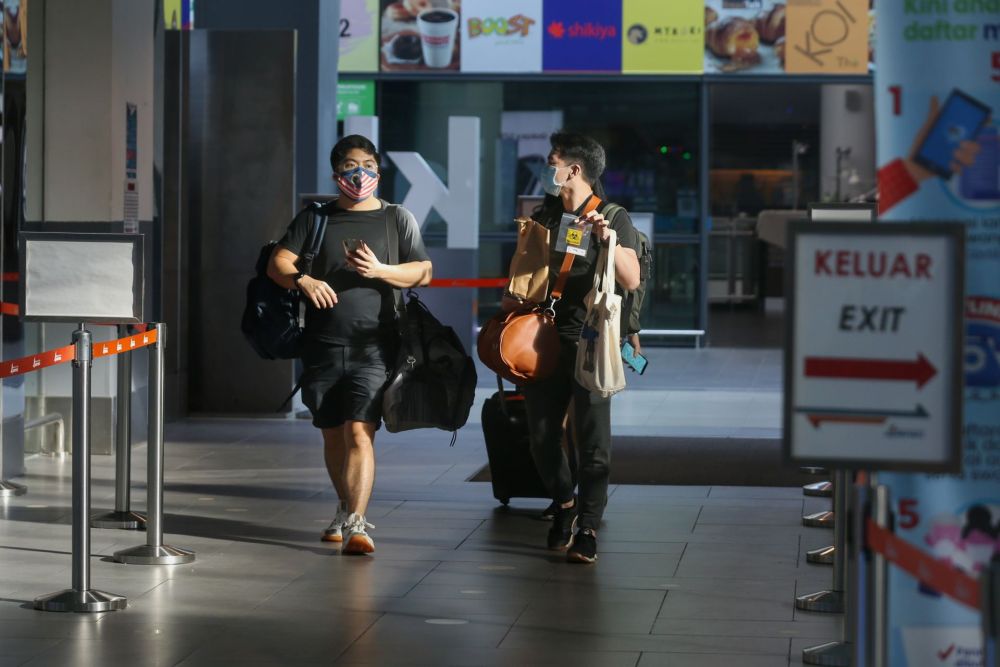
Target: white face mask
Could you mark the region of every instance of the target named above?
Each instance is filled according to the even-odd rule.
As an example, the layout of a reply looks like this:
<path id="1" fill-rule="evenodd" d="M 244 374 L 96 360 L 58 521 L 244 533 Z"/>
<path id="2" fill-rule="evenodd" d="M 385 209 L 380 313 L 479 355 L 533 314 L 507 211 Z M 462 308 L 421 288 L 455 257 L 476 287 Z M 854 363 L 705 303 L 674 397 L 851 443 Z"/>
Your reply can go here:
<path id="1" fill-rule="evenodd" d="M 540 185 L 547 194 L 554 196 L 558 196 L 562 188 L 569 179 L 560 183 L 556 181 L 556 175 L 558 170 L 568 167 L 558 167 L 551 165 L 546 165 L 541 170 L 539 174 Z"/>

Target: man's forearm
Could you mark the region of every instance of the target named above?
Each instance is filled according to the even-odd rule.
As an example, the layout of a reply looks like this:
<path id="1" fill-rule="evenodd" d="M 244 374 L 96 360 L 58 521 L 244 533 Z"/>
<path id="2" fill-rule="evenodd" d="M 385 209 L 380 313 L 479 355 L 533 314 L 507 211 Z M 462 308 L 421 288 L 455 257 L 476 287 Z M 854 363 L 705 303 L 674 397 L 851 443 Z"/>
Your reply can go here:
<path id="1" fill-rule="evenodd" d="M 298 272 L 298 270 L 294 263 L 283 258 L 279 257 L 274 257 L 268 266 L 267 275 L 273 282 L 286 289 L 297 289 L 294 279 Z"/>
<path id="2" fill-rule="evenodd" d="M 417 262 L 410 262 L 398 265 L 382 265 L 380 278 L 385 282 L 396 288 L 406 288 L 424 286 L 430 283 L 432 275 L 432 264 L 428 261 L 419 261 Z"/>

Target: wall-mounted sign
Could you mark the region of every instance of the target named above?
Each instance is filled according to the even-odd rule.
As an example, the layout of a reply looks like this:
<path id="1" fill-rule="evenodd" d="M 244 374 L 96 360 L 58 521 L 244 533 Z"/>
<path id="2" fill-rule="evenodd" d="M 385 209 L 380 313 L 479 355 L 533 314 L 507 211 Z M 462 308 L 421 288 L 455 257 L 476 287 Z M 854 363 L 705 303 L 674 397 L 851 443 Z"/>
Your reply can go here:
<path id="1" fill-rule="evenodd" d="M 338 70 L 345 72 L 377 72 L 379 68 L 379 26 L 378 21 L 379 7 L 378 0 L 341 0 L 339 27 L 339 51 Z"/>
<path id="2" fill-rule="evenodd" d="M 964 259 L 964 228 L 959 225 L 932 224 L 876 225 L 869 223 L 791 223 L 789 228 L 789 264 L 792 268 L 789 302 L 789 335 L 786 346 L 784 432 L 786 453 L 792 461 L 860 469 L 901 469 L 951 472 L 961 467 Z"/>
<path id="3" fill-rule="evenodd" d="M 194 28 L 194 11 L 193 0 L 164 0 L 163 4 L 164 16 L 164 25 L 167 30 L 190 30 Z M 23 5 L 27 0 L 21 0 Z"/>
<path id="4" fill-rule="evenodd" d="M 351 116 L 375 116 L 375 82 L 370 80 L 339 80 L 337 84 L 337 119 L 342 120 Z"/>
<path id="5" fill-rule="evenodd" d="M 705 39 L 704 18 L 704 0 L 622 0 L 622 72 L 627 73 L 700 73 L 703 69 L 702 53 Z"/>
<path id="6" fill-rule="evenodd" d="M 460 66 L 461 57 L 459 36 L 463 13 L 461 0 L 382 0 L 380 63 L 382 71 L 419 71 L 436 72 L 457 71 Z"/>
<path id="7" fill-rule="evenodd" d="M 547 0 L 544 4 L 543 29 L 543 69 L 548 72 L 620 72 L 622 61 L 621 31 L 622 17 L 621 3 L 602 0 Z"/>
<path id="8" fill-rule="evenodd" d="M 543 16 L 541 0 L 509 0 L 499 3 L 494 0 L 463 0 L 462 9 L 461 42 L 462 55 L 461 68 L 462 72 L 539 72 L 542 68 L 542 48 Z"/>
<path id="9" fill-rule="evenodd" d="M 847 74 L 862 74 L 868 71 L 869 0 L 788 0 L 785 70 L 789 73 Z"/>

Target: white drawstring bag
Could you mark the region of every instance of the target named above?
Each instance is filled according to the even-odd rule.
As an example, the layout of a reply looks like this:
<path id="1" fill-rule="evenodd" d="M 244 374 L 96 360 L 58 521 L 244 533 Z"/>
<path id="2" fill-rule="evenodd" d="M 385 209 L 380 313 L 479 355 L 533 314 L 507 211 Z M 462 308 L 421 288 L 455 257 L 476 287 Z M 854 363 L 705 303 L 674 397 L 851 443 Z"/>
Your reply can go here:
<path id="1" fill-rule="evenodd" d="M 606 246 L 601 249 L 594 275 L 594 286 L 584 299 L 586 314 L 577 351 L 575 375 L 577 382 L 586 389 L 603 397 L 608 397 L 624 389 L 626 385 L 623 363 L 619 350 L 622 297 L 615 293 L 615 264 L 614 260 L 617 237 L 615 230 L 609 230 L 611 235 Z"/>

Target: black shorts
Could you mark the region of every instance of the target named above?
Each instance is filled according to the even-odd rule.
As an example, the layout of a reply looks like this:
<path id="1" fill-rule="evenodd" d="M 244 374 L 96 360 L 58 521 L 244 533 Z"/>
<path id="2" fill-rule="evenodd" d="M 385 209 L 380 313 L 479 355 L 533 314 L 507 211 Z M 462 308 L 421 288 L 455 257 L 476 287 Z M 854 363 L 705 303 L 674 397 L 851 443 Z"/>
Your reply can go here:
<path id="1" fill-rule="evenodd" d="M 383 345 L 351 346 L 333 345 L 310 340 L 305 346 L 302 357 L 304 372 L 302 379 L 302 398 L 313 417 L 313 425 L 319 428 L 336 428 L 348 421 L 359 421 L 375 424 L 377 429 L 381 425 L 382 398 L 393 364 L 391 349 Z"/>

